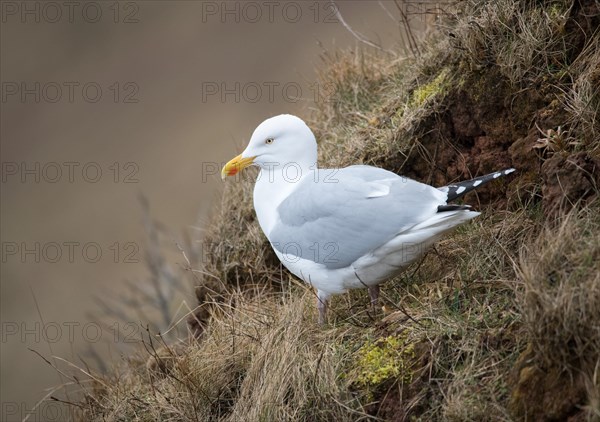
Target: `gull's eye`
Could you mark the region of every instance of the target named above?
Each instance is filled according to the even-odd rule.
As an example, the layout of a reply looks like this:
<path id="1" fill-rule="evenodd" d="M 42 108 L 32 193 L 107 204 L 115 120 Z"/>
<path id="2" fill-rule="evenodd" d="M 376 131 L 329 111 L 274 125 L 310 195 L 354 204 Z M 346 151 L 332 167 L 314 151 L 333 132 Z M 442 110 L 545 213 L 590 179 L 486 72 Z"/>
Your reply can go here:
<path id="1" fill-rule="evenodd" d="M 274 140 L 273 138 L 267 138 L 265 141 L 266 144 L 272 144 Z"/>

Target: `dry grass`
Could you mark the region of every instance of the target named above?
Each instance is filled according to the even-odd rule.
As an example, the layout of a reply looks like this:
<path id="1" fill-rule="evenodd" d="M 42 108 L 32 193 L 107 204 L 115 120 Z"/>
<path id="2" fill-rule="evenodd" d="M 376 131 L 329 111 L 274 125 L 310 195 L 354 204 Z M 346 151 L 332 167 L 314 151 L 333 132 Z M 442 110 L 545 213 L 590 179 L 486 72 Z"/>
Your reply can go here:
<path id="1" fill-rule="evenodd" d="M 321 166 L 342 166 L 364 161 L 437 185 L 510 165 L 518 167 L 518 177 L 494 184 L 465 199 L 484 214 L 437 244 L 421 263 L 384 285 L 385 314 L 371 311 L 364 290 L 334 298 L 329 327 L 317 327 L 313 291 L 297 282 L 283 269 L 257 225 L 252 207 L 253 177 L 246 174 L 236 183 L 228 183 L 219 209 L 202 245 L 206 248 L 197 283 L 203 284 L 201 336 L 176 346 L 148 347 L 148 352 L 128 363 L 119 377 L 102 381 L 105 385 L 85 395 L 82 420 L 250 420 L 453 420 L 562 420 L 573 416 L 591 420 L 600 417 L 600 267 L 598 188 L 586 190 L 587 200 L 570 204 L 573 211 L 552 212 L 547 193 L 554 180 L 546 173 L 548 161 L 583 156 L 589 165 L 581 174 L 576 166 L 560 174 L 562 180 L 594 180 L 599 171 L 595 166 L 600 144 L 598 124 L 598 13 L 594 15 L 594 2 L 468 1 L 420 50 L 420 56 L 407 61 L 384 53 L 347 52 L 323 56 L 327 68 L 321 76 L 326 95 L 317 105 L 310 124 L 319 139 Z M 537 152 L 540 131 L 558 146 Z"/>
<path id="2" fill-rule="evenodd" d="M 600 114 L 600 32 L 587 44 L 585 51 L 573 62 L 571 76 L 573 83 L 569 86 L 564 88 L 564 95 L 560 97 L 564 107 L 570 115 L 569 124 L 581 139 L 581 144 L 577 145 L 579 149 L 588 150 L 595 155 L 600 154 Z"/>
<path id="3" fill-rule="evenodd" d="M 598 311 L 600 307 L 600 226 L 600 218 L 597 207 L 590 207 L 575 213 L 570 213 L 555 226 L 546 228 L 533 245 L 525 247 L 520 260 L 519 275 L 523 285 L 523 291 L 520 295 L 520 307 L 528 333 L 538 358 L 547 363 L 557 363 L 567 371 L 573 364 L 578 367 L 587 366 L 593 369 L 600 364 L 600 326 L 598 326 Z"/>
<path id="4" fill-rule="evenodd" d="M 566 0 L 548 2 L 544 8 L 534 2 L 519 2 L 505 1 L 480 3 L 473 2 L 466 6 L 465 13 L 474 19 L 457 19 L 455 42 L 468 58 L 469 65 L 479 70 L 494 65 L 515 89 L 515 95 L 526 93 L 545 96 L 551 101 L 556 100 L 566 114 L 563 129 L 578 148 L 597 154 L 600 136 L 600 122 L 597 117 L 600 106 L 600 33 L 597 21 L 597 6 L 587 2 L 579 3 Z"/>
<path id="5" fill-rule="evenodd" d="M 310 292 L 303 293 L 296 291 L 291 295 L 273 294 L 263 291 L 251 295 L 239 292 L 231 297 L 231 302 L 214 307 L 212 321 L 202 341 L 178 350 L 167 346 L 157 347 L 147 346 L 151 356 L 146 365 L 142 359 L 132 365 L 126 378 L 115 380 L 88 404 L 85 415 L 85 420 L 219 420 L 228 421 L 251 420 L 358 420 L 370 418 L 361 409 L 361 404 L 346 391 L 339 375 L 340 367 L 349 356 L 338 348 L 342 336 L 351 335 L 351 330 L 324 330 L 314 324 L 312 314 L 314 299 Z"/>
<path id="6" fill-rule="evenodd" d="M 523 249 L 519 267 L 519 273 L 522 284 L 518 294 L 519 305 L 530 343 L 528 354 L 535 367 L 545 371 L 557 373 L 564 381 L 563 389 L 579 390 L 586 404 L 584 408 L 588 420 L 600 419 L 600 404 L 598 400 L 600 389 L 600 323 L 599 318 L 600 298 L 600 219 L 597 205 L 569 213 L 552 227 L 546 227 L 533 244 Z M 519 382 L 525 384 L 521 370 Z"/>

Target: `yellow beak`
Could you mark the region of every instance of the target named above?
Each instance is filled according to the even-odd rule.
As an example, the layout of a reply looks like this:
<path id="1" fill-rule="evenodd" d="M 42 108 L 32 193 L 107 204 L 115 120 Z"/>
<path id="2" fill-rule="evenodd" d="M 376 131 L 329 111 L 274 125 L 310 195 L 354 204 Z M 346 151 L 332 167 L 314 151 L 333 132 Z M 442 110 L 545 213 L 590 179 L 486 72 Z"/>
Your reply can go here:
<path id="1" fill-rule="evenodd" d="M 238 172 L 251 165 L 256 157 L 242 158 L 241 153 L 225 164 L 221 172 L 222 179 L 224 179 L 228 176 L 232 176 L 238 173 Z"/>

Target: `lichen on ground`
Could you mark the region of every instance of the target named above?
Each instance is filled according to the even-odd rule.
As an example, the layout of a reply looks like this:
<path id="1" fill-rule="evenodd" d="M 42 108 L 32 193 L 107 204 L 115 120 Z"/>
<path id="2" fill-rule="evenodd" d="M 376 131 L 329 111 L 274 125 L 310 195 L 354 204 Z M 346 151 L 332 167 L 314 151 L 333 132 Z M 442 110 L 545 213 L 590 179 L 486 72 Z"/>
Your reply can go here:
<path id="1" fill-rule="evenodd" d="M 408 342 L 406 336 L 393 336 L 392 335 L 374 340 L 369 340 L 357 351 L 354 370 L 356 373 L 356 383 L 360 386 L 366 387 L 379 385 L 391 379 L 398 382 L 407 383 L 412 382 L 412 375 L 411 368 L 415 355 L 414 344 Z"/>
<path id="2" fill-rule="evenodd" d="M 413 107 L 422 107 L 428 100 L 437 95 L 444 95 L 448 88 L 450 82 L 449 77 L 450 72 L 448 68 L 444 68 L 439 73 L 432 81 L 422 86 L 417 87 L 413 92 L 411 97 L 410 104 Z"/>

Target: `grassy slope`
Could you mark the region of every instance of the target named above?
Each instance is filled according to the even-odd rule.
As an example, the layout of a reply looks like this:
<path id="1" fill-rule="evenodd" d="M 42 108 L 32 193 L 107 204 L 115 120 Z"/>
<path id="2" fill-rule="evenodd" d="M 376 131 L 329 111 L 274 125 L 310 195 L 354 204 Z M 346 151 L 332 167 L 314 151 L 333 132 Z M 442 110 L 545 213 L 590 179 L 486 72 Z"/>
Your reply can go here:
<path id="1" fill-rule="evenodd" d="M 600 207 L 598 199 L 600 134 L 598 119 L 600 75 L 600 11 L 593 1 L 515 2 L 465 3 L 463 12 L 450 19 L 447 29 L 433 36 L 418 58 L 409 60 L 351 52 L 328 57 L 322 83 L 336 87 L 318 107 L 311 123 L 320 142 L 321 165 L 340 166 L 361 162 L 380 166 L 437 186 L 513 165 L 519 174 L 465 198 L 484 214 L 437 245 L 422 263 L 384 286 L 385 311 L 375 315 L 369 308 L 365 291 L 352 292 L 334 299 L 330 326 L 317 327 L 314 294 L 282 269 L 256 223 L 251 204 L 251 180 L 229 184 L 207 243 L 211 250 L 201 270 L 208 274 L 197 289 L 201 307 L 192 323 L 198 338 L 183 346 L 152 348 L 150 360 L 131 359 L 121 375 L 99 381 L 83 400 L 83 420 L 453 420 L 592 420 L 600 418 Z"/>

